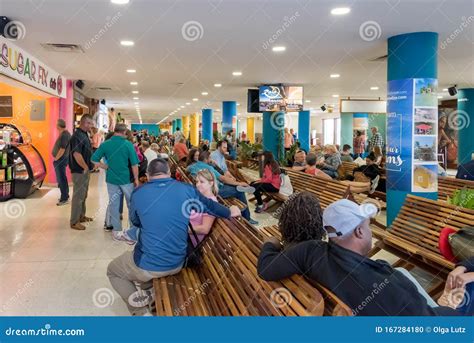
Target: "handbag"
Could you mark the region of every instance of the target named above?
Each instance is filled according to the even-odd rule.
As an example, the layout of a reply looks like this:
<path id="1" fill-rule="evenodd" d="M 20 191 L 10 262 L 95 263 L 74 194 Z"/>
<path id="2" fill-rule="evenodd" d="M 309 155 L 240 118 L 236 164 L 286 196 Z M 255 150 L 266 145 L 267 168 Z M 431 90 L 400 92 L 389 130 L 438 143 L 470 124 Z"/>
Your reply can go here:
<path id="1" fill-rule="evenodd" d="M 198 236 L 190 222 L 189 224 L 189 228 L 191 232 L 188 236 L 187 243 L 187 250 L 185 260 L 182 268 L 192 268 L 200 266 L 202 263 L 202 251 L 201 249 L 205 241 L 210 234 L 206 235 L 200 242 Z M 197 243 L 195 247 L 191 238 L 191 234 Z"/>
<path id="2" fill-rule="evenodd" d="M 458 261 L 463 261 L 473 257 L 474 255 L 474 227 L 466 227 L 462 228 L 455 233 L 449 236 L 448 240 L 454 255 Z"/>

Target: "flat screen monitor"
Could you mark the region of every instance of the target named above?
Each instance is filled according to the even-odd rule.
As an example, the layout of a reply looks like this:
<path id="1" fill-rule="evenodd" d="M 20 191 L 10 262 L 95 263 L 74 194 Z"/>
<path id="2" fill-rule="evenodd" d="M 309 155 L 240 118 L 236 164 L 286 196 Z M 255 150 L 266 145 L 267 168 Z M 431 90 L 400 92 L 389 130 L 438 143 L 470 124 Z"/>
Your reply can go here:
<path id="1" fill-rule="evenodd" d="M 259 87 L 259 111 L 284 111 L 288 112 L 295 111 L 299 111 L 303 110 L 303 87 L 299 86 L 268 85 Z"/>
<path id="2" fill-rule="evenodd" d="M 259 107 L 259 90 L 257 89 L 248 89 L 247 98 L 247 112 L 250 113 L 258 113 L 260 112 Z"/>

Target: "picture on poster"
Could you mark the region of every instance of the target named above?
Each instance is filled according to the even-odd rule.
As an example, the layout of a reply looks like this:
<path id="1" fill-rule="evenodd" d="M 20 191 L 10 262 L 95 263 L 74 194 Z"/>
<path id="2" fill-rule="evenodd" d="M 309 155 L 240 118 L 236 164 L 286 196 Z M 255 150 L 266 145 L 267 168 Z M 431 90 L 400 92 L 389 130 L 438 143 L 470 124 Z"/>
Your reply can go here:
<path id="1" fill-rule="evenodd" d="M 438 126 L 438 153 L 442 155 L 446 163 L 452 167 L 450 168 L 456 167 L 457 162 L 458 148 L 458 134 L 459 130 L 457 126 L 457 120 L 449 120 L 449 126 L 448 123 L 448 119 L 451 116 L 456 114 L 456 108 L 442 108 L 439 113 Z"/>
<path id="2" fill-rule="evenodd" d="M 420 192 L 425 193 L 432 192 L 436 192 L 438 187 L 437 182 L 438 182 L 437 178 L 438 168 L 437 164 L 428 164 L 430 165 L 422 164 L 415 164 L 413 169 L 413 179 L 412 192 Z"/>
<path id="3" fill-rule="evenodd" d="M 419 106 L 424 107 L 437 107 L 438 103 L 437 94 L 437 83 L 438 85 L 437 79 L 427 78 L 425 79 L 415 79 L 415 107 Z"/>
<path id="4" fill-rule="evenodd" d="M 419 121 L 421 122 L 416 121 L 414 125 L 414 134 L 417 135 L 434 135 L 436 132 L 436 123 L 434 122 L 427 122 Z"/>
<path id="5" fill-rule="evenodd" d="M 414 147 L 413 156 L 414 162 L 420 161 L 427 162 L 437 162 L 436 144 L 437 144 L 435 136 L 414 136 Z"/>
<path id="6" fill-rule="evenodd" d="M 415 122 L 422 121 L 436 121 L 438 112 L 436 108 L 415 108 L 415 119 L 414 117 Z"/>

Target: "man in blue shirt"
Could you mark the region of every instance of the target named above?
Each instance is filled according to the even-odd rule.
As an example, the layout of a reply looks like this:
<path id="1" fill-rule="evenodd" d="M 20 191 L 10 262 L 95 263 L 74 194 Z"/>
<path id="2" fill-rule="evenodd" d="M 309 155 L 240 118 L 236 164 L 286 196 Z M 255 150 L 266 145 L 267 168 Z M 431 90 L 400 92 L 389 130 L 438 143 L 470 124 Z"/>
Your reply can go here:
<path id="1" fill-rule="evenodd" d="M 108 266 L 107 275 L 113 287 L 126 303 L 132 315 L 150 315 L 146 306 L 150 301 L 143 302 L 141 307 L 135 307 L 129 304 L 137 291 L 135 283 L 139 283 L 142 290 L 150 289 L 152 279 L 178 273 L 182 268 L 186 255 L 187 250 L 188 228 L 191 209 L 203 211 L 217 217 L 225 218 L 236 217 L 240 215 L 240 211 L 235 205 L 228 208 L 203 196 L 191 185 L 179 182 L 171 178 L 168 163 L 160 157 L 150 162 L 147 171 L 149 182 L 134 190 L 131 198 L 130 221 L 141 230 L 134 251 L 128 251 L 113 260 Z M 148 295 L 153 294 L 153 290 L 149 290 Z"/>
<path id="2" fill-rule="evenodd" d="M 211 162 L 209 151 L 202 151 L 199 155 L 199 160 L 187 167 L 187 170 L 194 178 L 201 169 L 208 169 L 213 173 L 217 179 L 219 190 L 218 194 L 224 199 L 233 197 L 236 198 L 246 205 L 245 209 L 242 212 L 242 216 L 255 226 L 259 223 L 251 218 L 245 193 L 251 193 L 255 192 L 255 188 L 244 182 L 237 181 L 233 176 L 225 174 L 226 175 L 221 175 L 213 166 L 209 164 Z"/>
<path id="3" fill-rule="evenodd" d="M 221 140 L 217 142 L 216 150 L 212 152 L 210 156 L 212 161 L 225 173 L 227 174 L 228 172 L 225 156 L 227 153 L 227 141 L 223 140 Z"/>

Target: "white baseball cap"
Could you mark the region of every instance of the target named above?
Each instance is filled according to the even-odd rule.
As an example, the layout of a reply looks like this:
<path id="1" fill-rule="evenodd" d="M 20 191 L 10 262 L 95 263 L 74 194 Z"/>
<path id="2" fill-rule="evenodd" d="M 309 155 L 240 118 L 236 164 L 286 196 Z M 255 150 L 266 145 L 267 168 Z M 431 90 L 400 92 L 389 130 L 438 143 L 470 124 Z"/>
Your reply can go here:
<path id="1" fill-rule="evenodd" d="M 342 199 L 331 204 L 323 211 L 323 225 L 326 230 L 330 227 L 337 232 L 328 232 L 328 238 L 340 237 L 351 233 L 363 222 L 367 219 L 372 218 L 378 213 L 378 209 L 376 205 L 372 203 L 363 203 L 359 205 L 354 202 L 347 199 Z"/>

